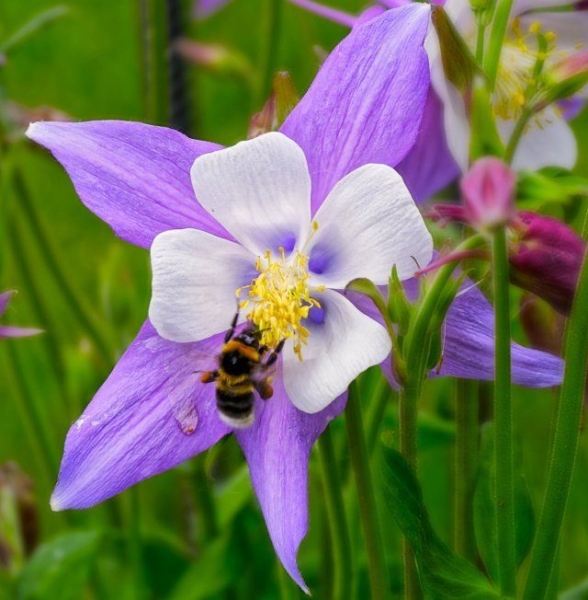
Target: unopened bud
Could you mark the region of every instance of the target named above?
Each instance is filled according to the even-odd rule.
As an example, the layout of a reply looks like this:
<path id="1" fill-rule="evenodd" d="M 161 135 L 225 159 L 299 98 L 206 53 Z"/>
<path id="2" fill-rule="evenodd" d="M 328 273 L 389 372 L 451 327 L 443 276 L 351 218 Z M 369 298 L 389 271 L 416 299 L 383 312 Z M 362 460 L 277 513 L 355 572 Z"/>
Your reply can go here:
<path id="1" fill-rule="evenodd" d="M 494 157 L 486 157 L 477 161 L 462 179 L 460 186 L 469 223 L 476 228 L 489 230 L 508 223 L 515 215 L 514 198 L 516 175 L 504 162 Z"/>
<path id="2" fill-rule="evenodd" d="M 248 131 L 248 138 L 251 139 L 265 133 L 277 130 L 298 102 L 299 99 L 295 90 L 289 73 L 283 71 L 275 74 L 273 81 L 272 91 L 262 110 L 258 113 L 254 114 L 251 119 Z"/>
<path id="3" fill-rule="evenodd" d="M 553 218 L 522 210 L 511 223 L 510 227 L 515 236 L 511 241 L 509 255 L 511 267 L 511 281 L 516 285 L 534 293 L 548 302 L 559 312 L 567 316 L 570 312 L 585 248 L 585 241 L 565 224 Z"/>
<path id="4" fill-rule="evenodd" d="M 214 72 L 229 75 L 237 76 L 247 80 L 251 78 L 252 70 L 248 61 L 243 55 L 220 44 L 211 44 L 198 42 L 185 38 L 181 38 L 174 45 L 174 51 L 187 61 Z"/>

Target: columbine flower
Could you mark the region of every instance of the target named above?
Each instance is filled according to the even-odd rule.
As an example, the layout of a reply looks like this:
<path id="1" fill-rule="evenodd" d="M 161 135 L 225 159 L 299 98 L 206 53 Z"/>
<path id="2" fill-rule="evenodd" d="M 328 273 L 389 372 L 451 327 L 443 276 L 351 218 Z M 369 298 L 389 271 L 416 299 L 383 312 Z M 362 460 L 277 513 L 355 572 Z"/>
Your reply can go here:
<path id="1" fill-rule="evenodd" d="M 389 277 L 390 265 L 395 264 L 402 280 L 412 276 L 418 264 L 428 264 L 432 254 L 432 241 L 421 216 L 397 172 L 384 165 L 369 164 L 351 172 L 334 186 L 311 219 L 311 181 L 303 150 L 281 133 L 270 133 L 232 147 L 197 158 L 191 170 L 192 181 L 199 203 L 238 243 L 195 229 L 170 230 L 157 235 L 152 244 L 153 295 L 148 316 L 160 337 L 175 342 L 196 342 L 226 331 L 238 297 L 242 307 L 241 322 L 246 319 L 262 332 L 261 343 L 273 349 L 284 339 L 282 378 L 288 400 L 305 413 L 318 413 L 344 392 L 351 381 L 369 366 L 382 362 L 391 350 L 386 329 L 359 311 L 340 292 L 354 278 L 365 276 L 382 285 Z"/>
<path id="2" fill-rule="evenodd" d="M 525 103 L 525 91 L 532 82 L 534 68 L 539 52 L 537 48 L 537 34 L 542 32 L 551 42 L 545 56 L 544 71 L 548 71 L 564 58 L 576 52 L 584 45 L 588 23 L 588 13 L 571 11 L 549 10 L 555 7 L 571 5 L 570 0 L 517 0 L 513 5 L 510 24 L 502 51 L 493 100 L 493 108 L 500 134 L 504 142 L 508 141 Z M 529 123 L 520 141 L 512 163 L 515 170 L 535 170 L 550 165 L 571 169 L 576 162 L 577 148 L 575 137 L 567 122 L 564 114 L 557 105 L 550 105 L 535 114 Z M 465 101 L 454 87 L 445 79 L 439 49 L 439 42 L 432 28 L 426 45 L 430 58 L 432 83 L 444 106 L 444 121 L 449 147 L 462 172 L 467 171 L 470 139 L 470 128 Z M 473 50 L 475 46 L 476 32 L 475 20 L 469 0 L 446 0 L 445 9 L 459 32 Z"/>
<path id="3" fill-rule="evenodd" d="M 388 168 L 401 162 L 416 140 L 429 85 L 428 60 L 422 46 L 429 20 L 429 7 L 419 4 L 392 11 L 354 30 L 327 60 L 310 89 L 277 133 L 223 150 L 215 144 L 191 140 L 175 131 L 136 123 L 96 122 L 72 124 L 40 123 L 32 125 L 27 135 L 50 149 L 68 171 L 83 202 L 127 241 L 152 250 L 155 275 L 151 314 L 162 334 L 148 321 L 68 435 L 59 480 L 51 502 L 56 509 L 88 507 L 201 452 L 233 430 L 217 416 L 214 386 L 201 384 L 195 371 L 211 369 L 235 310 L 239 285 L 244 317 L 260 320 L 271 315 L 264 308 L 266 273 L 295 282 L 300 307 L 309 297 L 308 316 L 299 319 L 308 332 L 297 335 L 291 319 L 279 335 L 289 339 L 274 379 L 274 394 L 267 402 L 257 401 L 255 422 L 249 428 L 233 431 L 243 450 L 274 547 L 289 574 L 306 590 L 296 563 L 298 547 L 307 530 L 307 468 L 310 449 L 329 421 L 344 409 L 345 392 L 320 410 L 341 391 L 351 375 L 384 356 L 384 342 L 379 329 L 338 291 L 353 272 L 380 280 L 384 262 L 401 260 L 390 248 L 414 248 L 412 239 L 397 239 L 392 228 L 384 241 L 372 211 L 389 222 L 397 197 L 413 224 L 415 213 L 398 178 Z M 467 294 L 462 295 L 446 346 L 445 372 L 491 378 L 493 347 L 490 306 L 483 299 L 474 299 L 470 313 Z M 561 380 L 561 361 L 544 354 L 516 347 L 513 353 L 513 380 L 526 385 L 553 385 Z M 367 324 L 380 348 L 366 348 L 360 334 L 357 344 L 361 351 L 346 352 L 358 332 L 357 323 Z M 342 372 L 318 381 L 316 364 L 336 359 Z M 365 175 L 378 172 L 379 184 L 388 186 L 387 203 Z M 357 210 L 358 185 L 365 203 L 371 210 Z M 422 224 L 403 231 L 417 232 L 426 245 Z M 363 225 L 381 238 L 367 241 Z M 304 386 L 291 378 L 296 371 L 306 380 Z M 301 361 L 293 348 L 299 337 Z M 361 248 L 352 241 L 355 234 L 362 238 Z M 187 276 L 172 271 L 176 264 Z M 364 243 L 373 253 L 366 258 Z M 468 355 L 460 358 L 463 344 Z"/>
<path id="4" fill-rule="evenodd" d="M 42 333 L 42 329 L 18 327 L 16 326 L 0 325 L 0 338 L 17 337 L 25 337 Z M 15 292 L 13 291 L 8 291 L 6 292 L 0 293 L 0 317 L 4 314 L 12 297 Z"/>

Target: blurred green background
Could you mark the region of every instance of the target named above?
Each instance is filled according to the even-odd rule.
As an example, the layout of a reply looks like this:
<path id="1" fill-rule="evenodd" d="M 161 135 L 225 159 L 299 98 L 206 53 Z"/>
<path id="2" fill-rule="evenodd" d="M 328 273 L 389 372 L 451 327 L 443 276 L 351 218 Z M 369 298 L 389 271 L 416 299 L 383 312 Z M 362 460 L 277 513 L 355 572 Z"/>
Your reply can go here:
<path id="1" fill-rule="evenodd" d="M 48 502 L 57 474 L 65 432 L 92 397 L 146 317 L 150 291 L 148 253 L 116 239 L 108 227 L 83 207 L 63 169 L 44 151 L 26 142 L 22 135 L 28 120 L 56 117 L 59 110 L 73 120 L 117 118 L 164 124 L 169 122 L 166 4 L 160 0 L 78 0 L 58 5 L 46 0 L 2 0 L 0 4 L 0 47 L 29 22 L 40 26 L 5 52 L 5 64 L 0 67 L 1 103 L 10 123 L 3 133 L 0 158 L 0 290 L 18 289 L 4 319 L 6 323 L 42 327 L 46 333 L 36 338 L 0 341 L 0 465 L 16 464 L 0 471 L 0 598 L 55 599 L 163 598 L 173 600 L 216 598 L 295 598 L 304 596 L 283 572 L 276 559 L 238 447 L 232 439 L 226 439 L 207 454 L 145 482 L 92 510 L 52 514 Z M 275 69 L 288 70 L 300 95 L 307 89 L 323 57 L 346 34 L 346 30 L 277 0 L 232 0 L 225 9 L 203 22 L 194 20 L 192 3 L 179 4 L 185 37 L 225 47 L 231 60 L 215 67 L 185 62 L 187 108 L 182 115 L 192 137 L 230 144 L 245 138 L 251 115 L 260 110 L 269 93 Z M 421 482 L 433 522 L 444 541 L 451 541 L 452 381 L 435 381 L 429 386 L 420 424 Z M 520 390 L 516 390 L 516 430 L 521 449 L 521 464 L 536 512 L 540 508 L 556 395 L 550 391 Z M 588 575 L 588 449 L 584 435 L 561 550 L 561 589 L 577 584 Z M 332 548 L 323 499 L 319 463 L 314 453 L 311 462 L 311 529 L 298 557 L 302 573 L 317 598 L 329 598 Z M 369 594 L 363 541 L 357 515 L 357 499 L 349 470 L 344 421 L 331 423 L 345 495 L 355 561 L 357 598 Z M 384 403 L 363 407 L 373 440 L 382 434 L 394 445 L 396 422 L 392 392 Z M 380 518 L 394 590 L 401 587 L 400 537 L 390 515 L 382 508 Z M 584 137 L 579 171 L 587 165 L 586 113 L 575 124 Z M 337 6 L 356 13 L 363 5 L 362 0 L 337 0 Z M 366 390 L 380 381 L 375 370 L 363 378 Z M 377 461 L 378 444 L 372 444 L 373 460 Z"/>

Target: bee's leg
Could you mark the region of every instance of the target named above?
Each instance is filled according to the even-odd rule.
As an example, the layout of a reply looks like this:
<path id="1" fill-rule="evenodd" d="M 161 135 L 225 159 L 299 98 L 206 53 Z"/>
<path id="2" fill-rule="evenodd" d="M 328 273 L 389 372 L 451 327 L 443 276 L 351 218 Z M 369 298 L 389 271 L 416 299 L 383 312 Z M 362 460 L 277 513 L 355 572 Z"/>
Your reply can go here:
<path id="1" fill-rule="evenodd" d="M 272 366 L 277 360 L 279 355 L 282 350 L 285 343 L 285 339 L 282 339 L 278 344 L 274 350 L 268 357 L 267 361 L 265 362 L 265 366 L 268 367 Z"/>
<path id="2" fill-rule="evenodd" d="M 237 308 L 237 310 L 232 321 L 230 329 L 227 332 L 225 336 L 224 342 L 226 343 L 233 337 L 239 316 L 239 308 Z"/>
<path id="3" fill-rule="evenodd" d="M 217 370 L 213 370 L 215 371 L 210 371 L 204 372 L 201 376 L 200 381 L 203 383 L 210 383 L 216 381 L 218 378 L 219 374 Z"/>
<path id="4" fill-rule="evenodd" d="M 263 379 L 265 380 L 255 381 L 253 384 L 260 396 L 264 401 L 272 397 L 273 393 L 273 389 L 268 380 Z"/>

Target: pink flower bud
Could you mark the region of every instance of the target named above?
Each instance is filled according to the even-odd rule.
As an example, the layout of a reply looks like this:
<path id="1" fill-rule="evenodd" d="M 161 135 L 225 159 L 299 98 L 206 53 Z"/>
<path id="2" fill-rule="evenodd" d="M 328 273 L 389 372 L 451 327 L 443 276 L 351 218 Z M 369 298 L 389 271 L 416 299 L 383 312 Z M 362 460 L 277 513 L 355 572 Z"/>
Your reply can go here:
<path id="1" fill-rule="evenodd" d="M 462 179 L 461 184 L 461 190 L 468 219 L 472 226 L 483 229 L 490 229 L 508 223 L 515 215 L 514 202 L 514 194 L 516 175 L 505 163 L 495 157 L 486 157 L 477 161 Z"/>
<path id="2" fill-rule="evenodd" d="M 556 310 L 565 315 L 569 314 L 585 249 L 585 241 L 565 224 L 553 218 L 544 216 L 527 211 L 521 211 L 509 226 L 516 236 L 512 241 L 510 250 L 511 278 L 513 283 L 536 294 L 551 304 Z"/>

